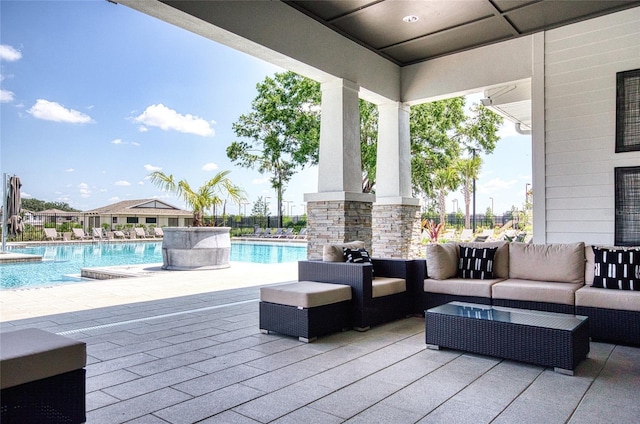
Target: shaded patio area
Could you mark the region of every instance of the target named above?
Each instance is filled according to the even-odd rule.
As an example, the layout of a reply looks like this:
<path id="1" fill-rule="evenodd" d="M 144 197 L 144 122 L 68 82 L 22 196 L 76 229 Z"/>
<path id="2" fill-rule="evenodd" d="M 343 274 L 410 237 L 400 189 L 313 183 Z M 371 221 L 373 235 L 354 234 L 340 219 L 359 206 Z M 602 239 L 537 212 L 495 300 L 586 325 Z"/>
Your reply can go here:
<path id="1" fill-rule="evenodd" d="M 590 355 L 576 370 L 576 376 L 561 375 L 542 367 L 448 350 L 425 350 L 424 318 L 413 317 L 380 326 L 363 333 L 349 331 L 322 338 L 311 344 L 304 344 L 294 338 L 260 333 L 258 325 L 259 286 L 253 286 L 201 293 L 7 321 L 1 324 L 3 332 L 12 328 L 35 327 L 87 342 L 88 355 L 87 378 L 87 423 L 207 423 L 306 422 L 310 423 L 371 422 L 398 423 L 437 422 L 543 422 L 548 423 L 635 422 L 640 413 L 636 395 L 640 385 L 640 349 L 592 342 Z M 146 289 L 151 292 L 156 289 L 150 279 L 144 278 Z"/>

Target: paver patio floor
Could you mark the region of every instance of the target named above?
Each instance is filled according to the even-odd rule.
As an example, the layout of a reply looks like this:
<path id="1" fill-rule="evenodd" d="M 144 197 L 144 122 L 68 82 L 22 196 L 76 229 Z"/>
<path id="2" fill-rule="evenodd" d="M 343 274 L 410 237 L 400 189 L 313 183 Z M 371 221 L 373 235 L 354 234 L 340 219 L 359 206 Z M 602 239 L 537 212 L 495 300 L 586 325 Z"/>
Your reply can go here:
<path id="1" fill-rule="evenodd" d="M 127 303 L 1 322 L 2 331 L 24 327 L 36 327 L 85 341 L 88 352 L 87 381 L 87 423 L 356 423 L 449 423 L 632 423 L 640 418 L 640 348 L 592 342 L 589 357 L 579 365 L 574 376 L 558 374 L 547 368 L 450 350 L 425 350 L 424 318 L 413 317 L 377 327 L 362 333 L 350 331 L 332 335 L 306 345 L 291 337 L 260 333 L 258 323 L 258 285 Z M 130 279 L 132 286 L 144 282 L 150 294 L 156 289 L 151 278 Z M 191 277 L 181 272 L 176 284 Z"/>

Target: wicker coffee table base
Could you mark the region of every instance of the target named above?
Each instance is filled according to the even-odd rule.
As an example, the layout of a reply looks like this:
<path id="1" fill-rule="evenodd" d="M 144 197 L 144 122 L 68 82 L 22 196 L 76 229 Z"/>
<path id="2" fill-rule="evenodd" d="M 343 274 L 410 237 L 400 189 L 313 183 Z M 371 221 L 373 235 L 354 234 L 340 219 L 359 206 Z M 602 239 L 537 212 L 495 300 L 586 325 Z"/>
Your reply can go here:
<path id="1" fill-rule="evenodd" d="M 589 332 L 588 319 L 572 331 L 525 325 L 513 323 L 435 313 L 427 311 L 425 313 L 425 328 L 427 348 L 437 349 L 442 347 L 552 367 L 556 372 L 573 375 L 573 371 L 580 361 L 586 358 L 589 351 Z"/>

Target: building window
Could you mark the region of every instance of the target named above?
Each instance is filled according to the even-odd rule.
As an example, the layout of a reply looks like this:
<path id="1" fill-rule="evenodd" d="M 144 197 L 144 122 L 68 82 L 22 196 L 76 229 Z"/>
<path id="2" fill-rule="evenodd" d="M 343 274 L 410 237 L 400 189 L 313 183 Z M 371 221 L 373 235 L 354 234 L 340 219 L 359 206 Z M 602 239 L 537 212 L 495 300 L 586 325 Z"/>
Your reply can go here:
<path id="1" fill-rule="evenodd" d="M 173 227 L 175 227 L 179 226 L 178 223 L 178 218 L 168 218 L 168 226 Z"/>
<path id="2" fill-rule="evenodd" d="M 619 167 L 615 168 L 615 245 L 622 246 L 635 246 L 640 245 L 640 166 L 634 167 Z"/>
<path id="3" fill-rule="evenodd" d="M 127 224 L 138 224 L 139 222 L 139 221 L 138 217 L 127 217 L 127 221 L 126 219 Z"/>
<path id="4" fill-rule="evenodd" d="M 616 73 L 616 143 L 615 152 L 640 151 L 640 69 Z"/>
<path id="5" fill-rule="evenodd" d="M 118 217 L 112 217 L 112 222 L 113 224 L 117 224 L 118 222 Z"/>
<path id="6" fill-rule="evenodd" d="M 155 217 L 149 217 L 145 218 L 145 223 L 148 224 L 156 224 L 157 222 L 157 218 Z"/>

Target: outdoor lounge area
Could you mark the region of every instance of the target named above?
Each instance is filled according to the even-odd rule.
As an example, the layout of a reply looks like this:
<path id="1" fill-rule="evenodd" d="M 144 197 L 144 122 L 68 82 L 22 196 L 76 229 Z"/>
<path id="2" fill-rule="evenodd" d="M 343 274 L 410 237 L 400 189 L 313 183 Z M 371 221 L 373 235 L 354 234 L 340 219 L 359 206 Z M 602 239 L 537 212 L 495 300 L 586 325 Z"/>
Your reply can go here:
<path id="1" fill-rule="evenodd" d="M 99 282 L 45 289 L 27 295 L 14 292 L 7 299 L 13 306 L 3 308 L 3 316 L 24 317 L 1 322 L 2 331 L 33 327 L 87 343 L 86 403 L 88 423 L 161 422 L 179 423 L 354 422 L 414 423 L 421 422 L 470 422 L 621 423 L 634 422 L 640 412 L 636 394 L 640 383 L 640 348 L 591 341 L 588 357 L 578 365 L 573 376 L 558 374 L 551 368 L 448 349 L 426 350 L 424 317 L 409 317 L 372 327 L 367 332 L 346 331 L 324 336 L 311 343 L 302 343 L 293 337 L 259 332 L 259 285 L 228 288 L 235 280 L 233 267 L 227 271 L 219 291 L 210 287 L 216 271 L 197 273 L 182 272 L 110 282 L 115 286 L 108 288 Z M 266 267 L 235 269 L 235 274 L 261 273 L 267 282 L 296 275 L 296 264 L 290 264 L 288 271 L 279 264 L 269 274 Z M 77 305 L 86 305 L 86 309 L 55 313 L 47 299 L 67 298 L 72 294 Z M 108 293 L 128 290 L 129 303 L 124 297 L 107 303 Z M 175 281 L 184 281 L 186 296 L 171 294 Z M 27 309 L 43 311 L 27 319 Z"/>

